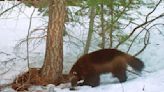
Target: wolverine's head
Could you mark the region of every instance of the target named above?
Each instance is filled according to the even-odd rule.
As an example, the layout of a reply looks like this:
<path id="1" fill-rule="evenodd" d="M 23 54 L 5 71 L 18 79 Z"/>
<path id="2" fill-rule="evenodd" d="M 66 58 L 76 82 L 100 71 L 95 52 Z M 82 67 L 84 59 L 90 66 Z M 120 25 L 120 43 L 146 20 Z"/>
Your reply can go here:
<path id="1" fill-rule="evenodd" d="M 78 77 L 78 73 L 75 71 L 70 71 L 69 76 L 70 76 L 69 79 L 71 83 L 72 88 L 73 87 L 77 86 L 77 82 L 81 79 Z"/>
<path id="2" fill-rule="evenodd" d="M 80 81 L 82 79 L 81 76 L 82 78 L 81 74 L 80 67 L 78 67 L 75 65 L 74 64 L 69 73 L 70 78 L 69 76 L 69 80 L 71 81 L 72 88 L 73 87 L 77 86 L 78 81 Z"/>

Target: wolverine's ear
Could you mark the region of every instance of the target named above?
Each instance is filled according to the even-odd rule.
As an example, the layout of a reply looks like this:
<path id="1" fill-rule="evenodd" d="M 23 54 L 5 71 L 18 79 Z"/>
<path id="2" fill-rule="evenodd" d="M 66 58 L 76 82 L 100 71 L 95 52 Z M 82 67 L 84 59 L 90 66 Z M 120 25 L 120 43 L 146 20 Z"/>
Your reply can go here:
<path id="1" fill-rule="evenodd" d="M 73 75 L 77 75 L 77 72 L 73 71 Z"/>

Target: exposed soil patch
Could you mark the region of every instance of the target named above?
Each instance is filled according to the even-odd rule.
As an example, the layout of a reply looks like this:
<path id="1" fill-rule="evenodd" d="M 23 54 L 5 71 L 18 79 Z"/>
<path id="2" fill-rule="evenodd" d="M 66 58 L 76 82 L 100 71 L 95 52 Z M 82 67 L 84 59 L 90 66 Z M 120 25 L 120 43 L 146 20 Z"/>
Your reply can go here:
<path id="1" fill-rule="evenodd" d="M 33 68 L 29 69 L 29 71 L 24 73 L 24 74 L 18 76 L 11 85 L 13 86 L 11 87 L 17 91 L 21 91 L 28 90 L 29 87 L 33 85 L 37 85 L 46 86 L 46 85 L 51 83 L 46 82 L 46 78 L 40 76 L 40 69 L 36 68 Z M 56 85 L 58 85 L 62 83 L 68 83 L 69 81 L 69 75 L 65 74 L 64 74 L 59 78 L 57 79 L 59 80 L 54 80 L 53 84 Z"/>

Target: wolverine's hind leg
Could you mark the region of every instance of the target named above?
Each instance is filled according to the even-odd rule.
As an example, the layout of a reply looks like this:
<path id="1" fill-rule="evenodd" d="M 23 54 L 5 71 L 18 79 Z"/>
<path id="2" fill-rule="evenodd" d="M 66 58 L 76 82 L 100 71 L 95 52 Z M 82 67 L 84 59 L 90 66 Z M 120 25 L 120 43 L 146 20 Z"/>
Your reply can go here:
<path id="1" fill-rule="evenodd" d="M 114 68 L 112 73 L 113 75 L 114 76 L 118 78 L 119 79 L 119 83 L 120 81 L 121 83 L 126 81 L 127 80 L 126 69 L 126 65 L 122 64 L 117 65 L 115 68 Z"/>
<path id="2" fill-rule="evenodd" d="M 121 71 L 115 75 L 119 80 L 120 83 L 127 81 L 127 78 L 126 71 Z"/>

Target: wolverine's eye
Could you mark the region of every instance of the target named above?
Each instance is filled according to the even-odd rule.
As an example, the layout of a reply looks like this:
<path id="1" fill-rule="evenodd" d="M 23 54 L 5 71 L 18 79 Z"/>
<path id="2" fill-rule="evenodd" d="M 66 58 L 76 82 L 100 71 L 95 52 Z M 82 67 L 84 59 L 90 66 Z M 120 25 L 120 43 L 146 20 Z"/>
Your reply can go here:
<path id="1" fill-rule="evenodd" d="M 77 72 L 74 71 L 73 74 L 76 75 L 77 75 Z"/>

